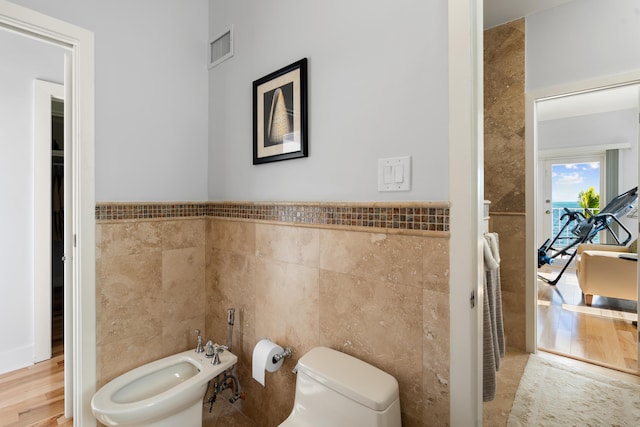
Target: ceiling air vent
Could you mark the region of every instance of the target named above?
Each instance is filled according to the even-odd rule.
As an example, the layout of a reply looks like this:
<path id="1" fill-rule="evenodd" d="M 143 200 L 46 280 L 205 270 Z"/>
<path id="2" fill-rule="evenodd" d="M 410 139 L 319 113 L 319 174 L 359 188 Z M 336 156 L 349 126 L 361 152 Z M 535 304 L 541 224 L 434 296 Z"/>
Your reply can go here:
<path id="1" fill-rule="evenodd" d="M 229 58 L 233 56 L 233 26 L 231 29 L 226 32 L 209 44 L 209 63 L 208 68 L 211 69 Z"/>

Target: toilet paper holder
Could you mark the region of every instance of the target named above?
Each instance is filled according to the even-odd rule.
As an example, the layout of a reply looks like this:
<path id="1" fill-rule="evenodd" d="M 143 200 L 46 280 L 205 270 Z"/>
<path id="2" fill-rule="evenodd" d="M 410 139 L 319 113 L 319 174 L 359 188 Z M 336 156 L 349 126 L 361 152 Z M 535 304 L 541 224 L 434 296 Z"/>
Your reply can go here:
<path id="1" fill-rule="evenodd" d="M 263 386 L 265 386 L 265 373 L 268 372 L 272 373 L 277 371 L 282 367 L 284 358 L 291 357 L 293 353 L 292 349 L 289 347 L 284 348 L 268 338 L 263 338 L 256 344 L 253 351 L 251 368 L 252 372 L 252 377 Z"/>
<path id="2" fill-rule="evenodd" d="M 286 347 L 282 353 L 275 354 L 272 358 L 273 359 L 273 363 L 277 363 L 278 362 L 282 359 L 284 358 L 288 358 L 292 356 L 292 351 L 290 347 Z"/>

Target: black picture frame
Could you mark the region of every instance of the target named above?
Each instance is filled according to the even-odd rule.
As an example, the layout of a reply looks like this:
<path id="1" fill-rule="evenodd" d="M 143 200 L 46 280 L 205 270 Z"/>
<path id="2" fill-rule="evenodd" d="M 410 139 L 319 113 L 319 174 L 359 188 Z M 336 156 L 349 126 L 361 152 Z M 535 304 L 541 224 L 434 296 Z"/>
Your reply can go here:
<path id="1" fill-rule="evenodd" d="M 298 158 L 308 157 L 308 124 L 307 101 L 307 57 L 265 76 L 253 82 L 253 165 Z"/>

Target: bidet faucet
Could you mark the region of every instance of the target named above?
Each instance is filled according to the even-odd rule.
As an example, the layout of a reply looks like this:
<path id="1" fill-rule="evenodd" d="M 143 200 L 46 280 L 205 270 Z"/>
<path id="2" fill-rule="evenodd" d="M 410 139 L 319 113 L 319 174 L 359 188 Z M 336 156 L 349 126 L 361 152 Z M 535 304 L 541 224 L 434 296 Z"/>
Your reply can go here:
<path id="1" fill-rule="evenodd" d="M 228 350 L 228 346 L 215 344 L 213 347 L 213 350 L 214 354 L 213 359 L 211 362 L 212 365 L 218 365 L 221 363 L 219 354 L 225 351 L 223 350 Z"/>
<path id="2" fill-rule="evenodd" d="M 195 350 L 196 353 L 200 353 L 204 352 L 204 350 L 202 342 L 202 337 L 200 334 L 200 330 L 196 328 L 194 332 L 197 337 L 197 346 Z"/>

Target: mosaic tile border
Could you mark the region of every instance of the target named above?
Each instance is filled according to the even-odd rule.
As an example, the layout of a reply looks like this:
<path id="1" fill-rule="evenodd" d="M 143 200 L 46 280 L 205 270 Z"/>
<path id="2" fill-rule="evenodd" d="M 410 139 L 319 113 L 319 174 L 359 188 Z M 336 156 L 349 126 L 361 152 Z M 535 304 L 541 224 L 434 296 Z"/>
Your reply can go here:
<path id="1" fill-rule="evenodd" d="M 401 203 L 383 202 L 361 203 L 265 203 L 230 202 L 203 202 L 199 203 L 100 203 L 95 206 L 96 221 L 106 221 L 198 217 L 213 217 L 254 220 L 313 225 L 339 226 L 444 232 L 449 232 L 449 207 L 447 202 L 411 202 Z"/>

